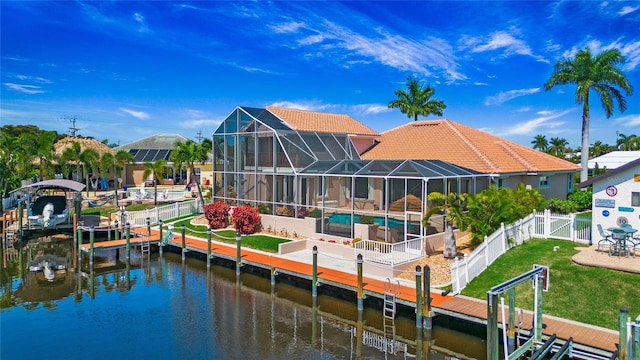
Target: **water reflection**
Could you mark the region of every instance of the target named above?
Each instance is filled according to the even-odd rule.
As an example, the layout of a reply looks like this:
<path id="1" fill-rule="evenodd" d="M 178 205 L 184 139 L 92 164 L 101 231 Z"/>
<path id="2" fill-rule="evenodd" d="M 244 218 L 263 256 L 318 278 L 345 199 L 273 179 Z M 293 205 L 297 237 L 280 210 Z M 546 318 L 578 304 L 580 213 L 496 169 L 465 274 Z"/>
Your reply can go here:
<path id="1" fill-rule="evenodd" d="M 40 358 L 45 352 L 49 358 L 82 358 L 90 348 L 93 358 L 148 358 L 152 353 L 163 358 L 271 359 L 293 358 L 334 359 L 398 359 L 410 357 L 420 359 L 485 358 L 486 350 L 481 339 L 437 326 L 430 332 L 416 331 L 414 319 L 399 317 L 390 323 L 383 318 L 381 309 L 368 309 L 359 313 L 354 303 L 323 295 L 313 298 L 310 291 L 280 282 L 272 286 L 269 279 L 244 272 L 236 278 L 234 264 L 215 264 L 208 270 L 204 261 L 165 252 L 164 256 L 140 254 L 133 250 L 131 259 L 122 259 L 115 251 L 96 254 L 94 266 L 89 268 L 87 258 L 74 256 L 73 246 L 62 241 L 56 245 L 69 251 L 68 261 L 76 266 L 68 266 L 64 275 L 53 281 L 37 281 L 36 272 L 27 271 L 30 258 L 30 245 L 18 247 L 19 256 L 6 262 L 2 269 L 2 298 L 10 297 L 13 302 L 2 301 L 2 327 L 13 331 L 3 332 L 0 358 Z M 22 335 L 35 326 L 56 329 L 50 336 L 55 338 L 55 345 L 49 341 L 41 344 L 30 342 Z M 104 344 L 119 344 L 114 348 L 105 349 Z M 70 356 L 66 348 L 77 349 Z"/>

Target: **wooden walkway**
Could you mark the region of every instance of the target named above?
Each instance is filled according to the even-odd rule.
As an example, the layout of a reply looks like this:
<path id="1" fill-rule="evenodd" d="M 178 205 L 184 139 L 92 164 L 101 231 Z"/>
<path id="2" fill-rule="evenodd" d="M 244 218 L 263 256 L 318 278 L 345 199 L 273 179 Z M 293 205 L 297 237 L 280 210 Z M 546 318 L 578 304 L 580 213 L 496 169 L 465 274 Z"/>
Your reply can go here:
<path id="1" fill-rule="evenodd" d="M 558 339 L 563 340 L 573 339 L 575 348 L 592 349 L 599 349 L 603 356 L 607 356 L 617 349 L 615 345 L 619 340 L 619 335 L 617 331 L 598 327 L 550 316 L 543 315 L 543 324 L 547 326 L 542 330 L 545 336 L 557 335 Z M 487 306 L 486 301 L 462 296 L 444 296 L 436 292 L 431 292 L 433 311 L 437 314 L 442 314 L 483 324 L 487 323 Z M 244 264 L 266 269 L 274 269 L 280 273 L 285 273 L 304 279 L 312 279 L 312 267 L 310 263 L 300 262 L 283 258 L 278 255 L 245 248 L 242 248 L 241 257 Z M 318 278 L 319 282 L 356 292 L 357 288 L 357 275 L 324 267 L 318 266 Z M 212 240 L 211 249 L 212 257 L 224 258 L 232 261 L 236 260 L 237 247 Z M 386 281 L 365 277 L 363 286 L 365 295 L 384 298 Z M 398 303 L 409 306 L 415 307 L 416 297 L 416 291 L 415 287 L 400 285 L 400 292 L 397 298 Z M 194 251 L 206 254 L 207 250 L 207 243 L 205 239 L 185 236 L 185 247 L 187 251 Z M 94 249 L 125 247 L 125 240 L 113 240 L 94 244 Z M 529 311 L 523 311 L 522 330 L 528 334 L 532 327 L 533 314 Z M 175 247 L 182 248 L 182 235 L 174 234 L 173 239 L 169 240 L 168 244 Z M 147 239 L 133 235 L 130 239 L 131 246 L 136 246 Z M 151 239 L 159 239 L 159 232 L 152 228 Z M 146 235 L 146 229 L 134 229 L 132 232 Z M 88 244 L 83 244 L 83 250 L 88 250 Z M 159 240 L 152 240 L 151 244 L 157 244 Z M 498 311 L 499 321 L 503 321 Z"/>

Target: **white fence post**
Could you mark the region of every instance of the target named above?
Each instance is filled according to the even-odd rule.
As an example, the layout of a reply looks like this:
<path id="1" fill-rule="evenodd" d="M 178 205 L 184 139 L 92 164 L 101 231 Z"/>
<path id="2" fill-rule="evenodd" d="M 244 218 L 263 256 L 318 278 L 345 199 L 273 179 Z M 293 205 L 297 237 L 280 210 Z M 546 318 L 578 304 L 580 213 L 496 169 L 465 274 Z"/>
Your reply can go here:
<path id="1" fill-rule="evenodd" d="M 468 255 L 466 254 L 464 254 L 464 258 L 465 270 L 465 284 L 468 284 L 470 280 L 469 279 L 469 270 Z"/>
<path id="2" fill-rule="evenodd" d="M 484 239 L 485 245 L 484 250 L 485 264 L 485 268 L 489 265 L 488 250 L 488 246 L 487 237 L 486 235 Z"/>
<path id="3" fill-rule="evenodd" d="M 576 242 L 577 240 L 577 230 L 575 224 L 576 226 L 576 214 L 569 214 L 571 215 L 570 222 L 571 236 L 571 240 L 572 242 Z"/>
<path id="4" fill-rule="evenodd" d="M 543 235 L 546 240 L 550 237 L 551 229 L 551 222 L 550 217 L 551 213 L 549 209 L 545 209 L 544 212 L 543 224 L 544 230 Z"/>
<path id="5" fill-rule="evenodd" d="M 500 232 L 501 230 L 502 234 L 502 237 L 501 235 L 502 241 L 502 253 L 505 253 L 506 251 L 507 238 L 506 233 L 505 227 L 503 222 L 501 222 Z"/>

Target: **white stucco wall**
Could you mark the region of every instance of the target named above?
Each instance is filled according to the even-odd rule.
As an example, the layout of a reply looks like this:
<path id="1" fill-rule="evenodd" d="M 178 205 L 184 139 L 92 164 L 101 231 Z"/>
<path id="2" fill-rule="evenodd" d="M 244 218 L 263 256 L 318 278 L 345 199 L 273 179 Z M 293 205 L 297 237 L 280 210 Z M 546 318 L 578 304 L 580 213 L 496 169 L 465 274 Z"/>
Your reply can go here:
<path id="1" fill-rule="evenodd" d="M 639 165 L 598 181 L 594 182 L 593 187 L 593 214 L 592 239 L 601 239 L 596 225 L 600 223 L 605 230 L 610 227 L 618 226 L 623 222 L 628 222 L 635 229 L 640 229 L 640 207 L 631 205 L 631 192 L 640 192 L 640 165 Z"/>

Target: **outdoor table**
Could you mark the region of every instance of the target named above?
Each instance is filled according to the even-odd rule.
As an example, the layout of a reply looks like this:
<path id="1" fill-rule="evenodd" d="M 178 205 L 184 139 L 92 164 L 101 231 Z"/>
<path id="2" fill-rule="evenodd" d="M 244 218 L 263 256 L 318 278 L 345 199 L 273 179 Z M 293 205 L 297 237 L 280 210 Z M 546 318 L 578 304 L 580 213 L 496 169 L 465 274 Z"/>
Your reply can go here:
<path id="1" fill-rule="evenodd" d="M 612 233 L 612 239 L 615 240 L 614 252 L 619 256 L 623 253 L 629 256 L 632 246 L 630 247 L 627 242 L 637 230 L 630 227 L 611 227 L 606 229 Z M 634 257 L 635 255 L 635 248 L 634 250 Z"/>

